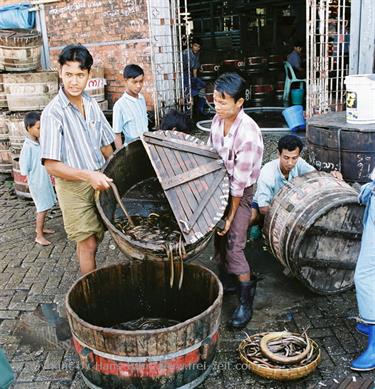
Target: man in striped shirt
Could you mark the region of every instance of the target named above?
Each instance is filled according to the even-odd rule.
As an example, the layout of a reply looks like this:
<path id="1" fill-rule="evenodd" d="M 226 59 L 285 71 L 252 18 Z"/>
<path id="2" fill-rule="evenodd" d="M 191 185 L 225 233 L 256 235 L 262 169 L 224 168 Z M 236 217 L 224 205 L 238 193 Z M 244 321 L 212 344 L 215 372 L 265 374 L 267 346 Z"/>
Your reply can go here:
<path id="1" fill-rule="evenodd" d="M 95 100 L 88 96 L 84 91 L 94 59 L 83 45 L 69 45 L 62 50 L 58 60 L 60 65 L 59 74 L 63 85 L 58 94 L 47 106 L 44 110 L 41 117 L 41 158 L 48 172 L 56 178 L 56 190 L 64 221 L 64 225 L 68 238 L 77 242 L 77 252 L 81 273 L 84 274 L 96 268 L 95 260 L 97 244 L 103 238 L 104 227 L 96 209 L 94 195 L 96 190 L 108 190 L 111 179 L 99 171 L 113 151 L 111 144 L 114 140 L 114 135 L 110 126 Z"/>
<path id="2" fill-rule="evenodd" d="M 226 213 L 224 229 L 215 236 L 215 258 L 219 264 L 220 277 L 226 289 L 225 283 L 235 276 L 238 283 L 239 304 L 234 312 L 230 323 L 232 327 L 239 328 L 245 326 L 252 316 L 252 307 L 257 280 L 255 276 L 250 273 L 250 268 L 244 253 L 246 244 L 247 230 L 251 213 L 251 204 L 253 196 L 253 186 L 259 176 L 263 153 L 263 142 L 260 130 L 256 123 L 243 111 L 242 107 L 244 100 L 245 82 L 237 73 L 225 73 L 218 78 L 215 83 L 214 98 L 216 113 L 212 123 L 210 137 L 208 142 L 218 153 L 224 162 L 230 178 L 230 198 Z"/>
<path id="3" fill-rule="evenodd" d="M 143 70 L 140 66 L 133 64 L 125 66 L 123 74 L 125 81 L 125 91 L 122 97 L 114 104 L 113 111 L 113 127 L 115 134 L 115 141 L 116 149 L 119 149 L 123 146 L 122 133 L 124 137 L 124 144 L 126 145 L 131 141 L 141 136 L 144 132 L 148 130 L 148 122 L 146 105 L 144 97 L 140 93 L 142 89 L 144 81 L 144 74 Z"/>

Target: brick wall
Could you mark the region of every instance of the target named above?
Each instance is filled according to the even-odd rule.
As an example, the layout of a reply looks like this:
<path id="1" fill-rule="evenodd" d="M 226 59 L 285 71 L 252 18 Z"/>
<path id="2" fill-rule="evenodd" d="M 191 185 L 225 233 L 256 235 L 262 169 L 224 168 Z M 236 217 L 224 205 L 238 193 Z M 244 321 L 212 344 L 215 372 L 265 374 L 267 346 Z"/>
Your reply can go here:
<path id="1" fill-rule="evenodd" d="M 94 65 L 103 66 L 105 70 L 105 77 L 107 81 L 106 95 L 111 107 L 124 91 L 124 83 L 122 75 L 122 71 L 125 65 L 131 63 L 139 64 L 144 70 L 146 77 L 143 91 L 149 109 L 153 108 L 153 87 L 154 83 L 151 68 L 147 0 L 66 0 L 45 5 L 45 11 L 51 62 L 51 67 L 57 68 L 57 55 L 65 45 L 72 43 L 81 43 L 89 49 L 94 58 Z M 8 0 L 3 0 L 2 4 L 18 3 L 20 1 Z"/>
<path id="2" fill-rule="evenodd" d="M 56 58 L 62 47 L 70 43 L 80 43 L 87 46 L 94 58 L 94 64 L 103 66 L 105 70 L 105 77 L 108 83 L 106 90 L 110 106 L 120 97 L 124 90 L 124 83 L 122 75 L 122 71 L 125 65 L 131 63 L 136 63 L 143 67 L 146 77 L 143 93 L 145 94 L 148 107 L 152 108 L 152 90 L 153 80 L 151 72 L 149 37 L 149 30 L 146 0 L 72 0 L 68 1 L 61 1 L 46 6 L 45 14 L 48 33 L 51 61 L 56 66 Z"/>

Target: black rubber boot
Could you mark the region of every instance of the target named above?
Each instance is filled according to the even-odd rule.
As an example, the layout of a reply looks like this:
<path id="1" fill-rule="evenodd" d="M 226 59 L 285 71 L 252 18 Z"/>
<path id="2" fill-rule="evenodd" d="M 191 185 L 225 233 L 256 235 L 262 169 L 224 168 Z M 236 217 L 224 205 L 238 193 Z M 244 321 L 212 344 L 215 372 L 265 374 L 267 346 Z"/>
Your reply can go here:
<path id="1" fill-rule="evenodd" d="M 238 285 L 238 278 L 235 274 L 230 274 L 226 271 L 224 267 L 220 266 L 219 267 L 219 278 L 223 286 L 223 293 L 226 294 L 233 294 L 237 293 Z"/>
<path id="2" fill-rule="evenodd" d="M 253 276 L 251 281 L 245 281 L 239 282 L 238 293 L 239 300 L 239 304 L 233 314 L 229 325 L 234 328 L 242 328 L 251 320 L 253 312 L 253 303 L 256 291 L 256 286 L 258 281 L 257 277 Z"/>

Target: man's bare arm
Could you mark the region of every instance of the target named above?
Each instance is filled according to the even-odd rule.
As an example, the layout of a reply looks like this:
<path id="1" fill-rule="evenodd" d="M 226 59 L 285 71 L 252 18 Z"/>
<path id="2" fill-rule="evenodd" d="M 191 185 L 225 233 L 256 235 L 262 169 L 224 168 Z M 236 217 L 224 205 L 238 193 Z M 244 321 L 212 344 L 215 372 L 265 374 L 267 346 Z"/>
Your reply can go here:
<path id="1" fill-rule="evenodd" d="M 45 166 L 49 174 L 69 181 L 83 181 L 88 183 L 96 190 L 105 190 L 109 188 L 109 182 L 113 181 L 104 174 L 100 172 L 96 171 L 83 170 L 79 169 L 73 168 L 59 161 L 46 159 L 45 162 Z"/>

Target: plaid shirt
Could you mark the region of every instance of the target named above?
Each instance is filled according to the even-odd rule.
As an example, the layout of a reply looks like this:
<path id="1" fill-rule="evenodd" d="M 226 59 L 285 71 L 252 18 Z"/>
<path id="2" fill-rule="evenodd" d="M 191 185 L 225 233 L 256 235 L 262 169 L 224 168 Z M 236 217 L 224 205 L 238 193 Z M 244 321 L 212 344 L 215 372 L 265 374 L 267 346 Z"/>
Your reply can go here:
<path id="1" fill-rule="evenodd" d="M 101 169 L 105 163 L 105 159 L 100 149 L 112 143 L 114 139 L 114 134 L 109 124 L 96 101 L 84 92 L 82 95 L 86 117 L 84 118 L 76 106 L 70 103 L 62 88 L 58 94 L 47 106 L 43 111 L 41 117 L 41 134 L 40 141 L 42 162 L 46 159 L 60 161 L 69 166 L 74 168 L 91 170 L 92 171 Z"/>
<path id="2" fill-rule="evenodd" d="M 230 178 L 230 192 L 232 196 L 238 197 L 242 197 L 244 189 L 254 184 L 259 176 L 262 161 L 263 151 L 263 142 L 261 132 L 257 124 L 241 109 L 227 135 L 224 137 L 224 120 L 220 119 L 217 114 L 212 121 L 210 137 L 209 136 L 208 145 L 214 148 L 218 153 L 224 162 Z"/>

